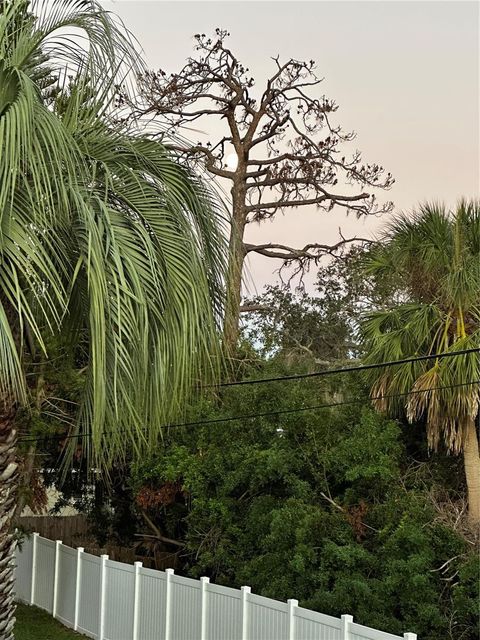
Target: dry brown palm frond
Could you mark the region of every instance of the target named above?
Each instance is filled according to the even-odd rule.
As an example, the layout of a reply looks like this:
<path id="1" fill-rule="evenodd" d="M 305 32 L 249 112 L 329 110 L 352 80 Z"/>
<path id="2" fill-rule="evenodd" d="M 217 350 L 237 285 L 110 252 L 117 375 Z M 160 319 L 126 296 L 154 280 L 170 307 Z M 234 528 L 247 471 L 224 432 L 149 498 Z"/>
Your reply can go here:
<path id="1" fill-rule="evenodd" d="M 478 411 L 479 393 L 477 386 L 467 390 L 463 388 L 453 391 L 447 397 L 441 388 L 442 381 L 439 368 L 435 366 L 417 378 L 406 403 L 407 420 L 412 423 L 426 417 L 427 442 L 430 449 L 436 451 L 442 440 L 452 454 L 457 454 L 462 451 L 465 437 L 467 421 L 473 416 L 475 418 Z"/>
<path id="2" fill-rule="evenodd" d="M 413 422 L 421 419 L 428 409 L 428 418 L 436 421 L 440 419 L 440 412 L 439 399 L 436 388 L 440 386 L 439 381 L 439 373 L 437 367 L 433 367 L 417 378 L 411 390 L 411 395 L 407 397 L 406 406 L 406 411 L 409 422 Z"/>
<path id="3" fill-rule="evenodd" d="M 380 377 L 372 387 L 370 396 L 372 400 L 372 404 L 377 411 L 384 413 L 388 411 L 389 407 L 389 399 L 386 397 L 388 394 L 390 386 L 390 378 L 386 373 L 381 377 Z"/>
<path id="4" fill-rule="evenodd" d="M 442 421 L 439 426 L 427 423 L 427 440 L 429 448 L 433 450 L 437 450 L 440 442 L 440 437 L 441 437 L 448 451 L 456 455 L 462 451 L 463 441 L 463 430 L 460 426 L 459 421 L 452 417 L 444 416 Z"/>

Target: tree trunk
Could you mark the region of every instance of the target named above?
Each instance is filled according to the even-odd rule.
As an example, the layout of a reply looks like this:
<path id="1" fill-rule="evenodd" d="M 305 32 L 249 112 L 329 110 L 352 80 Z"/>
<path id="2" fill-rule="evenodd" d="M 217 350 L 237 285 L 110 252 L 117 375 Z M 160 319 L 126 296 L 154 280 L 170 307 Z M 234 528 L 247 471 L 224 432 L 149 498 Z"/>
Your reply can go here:
<path id="1" fill-rule="evenodd" d="M 226 288 L 226 302 L 223 337 L 225 354 L 231 355 L 236 351 L 239 333 L 239 323 L 241 296 L 242 275 L 245 252 L 243 239 L 246 225 L 245 202 L 245 191 L 241 182 L 238 188 L 235 184 L 232 190 L 233 211 L 229 245 L 229 257 Z"/>
<path id="2" fill-rule="evenodd" d="M 480 461 L 478 437 L 475 424 L 475 419 L 468 420 L 464 449 L 464 461 L 468 499 L 468 510 L 469 519 L 473 526 L 478 527 L 480 524 Z"/>
<path id="3" fill-rule="evenodd" d="M 31 485 L 33 471 L 35 462 L 36 452 L 36 445 L 34 442 L 29 448 L 25 457 L 21 471 L 18 478 L 17 495 L 16 506 L 13 518 L 15 524 L 19 518 L 20 518 L 27 502 L 27 492 Z"/>
<path id="4" fill-rule="evenodd" d="M 16 504 L 16 490 L 18 471 L 18 466 L 16 460 L 16 431 L 14 427 L 15 412 L 13 408 L 7 408 L 0 400 L 0 640 L 14 640 L 13 628 L 15 621 L 14 583 L 14 564 L 15 538 L 11 527 Z"/>
<path id="5" fill-rule="evenodd" d="M 36 442 L 32 442 L 24 458 L 22 467 L 20 470 L 17 482 L 17 495 L 16 506 L 13 518 L 15 524 L 21 515 L 27 500 L 27 492 L 31 485 L 32 476 L 35 464 L 36 452 Z M 36 398 L 35 402 L 36 416 L 40 417 L 42 407 L 42 403 L 44 399 L 45 380 L 44 375 L 46 363 L 43 359 L 40 364 L 36 387 Z M 32 357 L 34 357 L 34 347 L 31 348 Z M 33 345 L 33 338 L 31 342 Z"/>

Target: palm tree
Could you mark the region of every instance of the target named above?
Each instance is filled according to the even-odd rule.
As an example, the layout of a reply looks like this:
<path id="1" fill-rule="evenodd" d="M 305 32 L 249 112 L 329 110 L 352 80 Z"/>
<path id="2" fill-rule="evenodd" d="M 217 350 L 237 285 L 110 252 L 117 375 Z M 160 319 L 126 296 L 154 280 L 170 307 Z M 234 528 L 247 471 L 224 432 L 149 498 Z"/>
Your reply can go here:
<path id="1" fill-rule="evenodd" d="M 363 321 L 362 328 L 367 363 L 396 360 L 412 356 L 473 349 L 480 347 L 480 203 L 463 201 L 452 214 L 442 206 L 427 204 L 410 217 L 400 216 L 389 226 L 382 242 L 367 263 L 367 273 L 379 278 L 387 275 L 395 279 L 403 299 L 391 308 L 368 313 Z M 442 441 L 448 451 L 458 455 L 463 451 L 470 520 L 476 526 L 480 521 L 480 464 L 478 440 L 475 422 L 479 412 L 480 390 L 480 354 L 476 352 L 467 354 L 413 363 L 377 370 L 372 373 L 372 397 L 409 393 L 403 398 L 386 398 L 374 401 L 379 410 L 405 410 L 409 422 L 425 420 L 429 448 L 436 451 Z"/>
<path id="2" fill-rule="evenodd" d="M 221 215 L 203 184 L 180 165 L 159 140 L 129 128 L 115 110 L 116 86 L 128 80 L 127 69 L 138 70 L 137 54 L 125 30 L 93 0 L 45 0 L 30 4 L 24 0 L 5 0 L 0 3 L 0 615 L 0 640 L 13 639 L 14 612 L 12 515 L 15 507 L 18 472 L 16 414 L 27 401 L 36 369 L 32 354 L 47 360 L 52 335 L 75 352 L 85 364 L 83 400 L 74 432 L 81 437 L 87 431 L 92 464 L 109 464 L 128 450 L 137 454 L 155 442 L 163 424 L 177 414 L 199 376 L 214 378 L 218 370 L 218 328 L 223 302 L 222 286 L 225 260 Z"/>

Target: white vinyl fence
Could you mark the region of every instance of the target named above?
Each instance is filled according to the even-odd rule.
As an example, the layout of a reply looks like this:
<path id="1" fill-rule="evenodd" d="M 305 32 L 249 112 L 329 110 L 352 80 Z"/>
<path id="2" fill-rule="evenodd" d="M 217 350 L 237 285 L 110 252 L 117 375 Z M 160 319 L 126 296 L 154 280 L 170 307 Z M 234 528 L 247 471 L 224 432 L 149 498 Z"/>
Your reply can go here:
<path id="1" fill-rule="evenodd" d="M 47 611 L 65 625 L 96 640 L 402 640 L 399 636 L 383 632 L 354 623 L 351 616 L 343 615 L 340 619 L 299 607 L 297 601 L 292 599 L 285 603 L 252 594 L 248 586 L 237 590 L 210 583 L 208 577 L 195 580 L 175 575 L 172 568 L 164 572 L 145 568 L 138 561 L 134 566 L 109 560 L 107 555 L 98 557 L 85 553 L 82 548 L 74 549 L 34 534 L 17 548 L 16 591 L 17 600 L 37 606 Z M 404 633 L 403 640 L 417 640 L 414 633 Z"/>

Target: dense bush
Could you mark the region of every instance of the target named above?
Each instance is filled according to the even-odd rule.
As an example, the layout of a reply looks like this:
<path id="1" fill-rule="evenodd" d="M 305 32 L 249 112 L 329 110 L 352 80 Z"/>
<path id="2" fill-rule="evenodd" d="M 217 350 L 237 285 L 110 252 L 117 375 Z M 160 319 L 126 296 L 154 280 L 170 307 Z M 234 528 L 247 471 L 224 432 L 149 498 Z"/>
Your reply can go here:
<path id="1" fill-rule="evenodd" d="M 413 428 L 385 419 L 370 410 L 366 401 L 357 405 L 240 420 L 171 430 L 162 448 L 134 469 L 132 484 L 137 504 L 166 536 L 181 539 L 187 544 L 182 556 L 185 572 L 194 576 L 205 574 L 226 585 L 249 584 L 255 592 L 278 599 L 297 598 L 304 606 L 335 615 L 350 613 L 361 623 L 398 634 L 410 629 L 426 640 L 452 637 L 467 640 L 477 637 L 478 562 L 466 537 L 449 525 L 434 498 L 448 482 L 452 501 L 462 477 L 453 458 L 428 459 L 420 436 L 416 438 Z M 362 389 L 354 379 L 343 387 L 312 381 L 274 383 L 232 388 L 198 408 L 192 419 L 203 420 L 343 401 L 361 397 Z M 284 367 L 273 361 L 252 375 L 259 377 L 284 372 Z"/>

